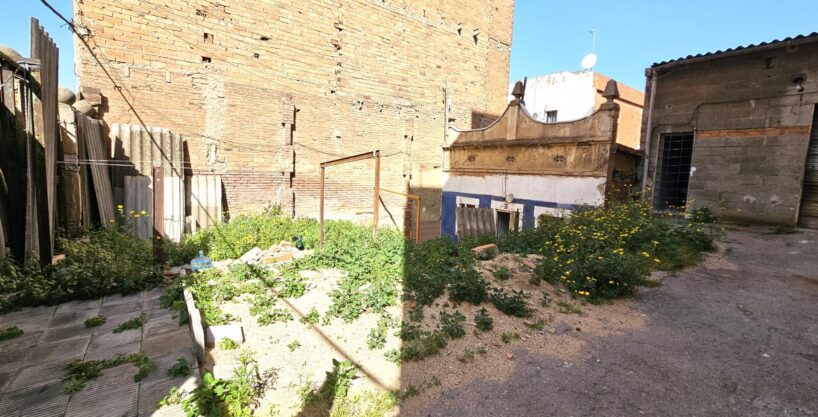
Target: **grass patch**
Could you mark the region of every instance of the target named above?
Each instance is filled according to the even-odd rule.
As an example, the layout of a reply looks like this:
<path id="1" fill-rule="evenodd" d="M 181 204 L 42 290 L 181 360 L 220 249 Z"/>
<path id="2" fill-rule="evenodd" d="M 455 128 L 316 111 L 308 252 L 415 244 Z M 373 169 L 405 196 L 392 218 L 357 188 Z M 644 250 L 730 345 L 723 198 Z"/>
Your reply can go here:
<path id="1" fill-rule="evenodd" d="M 115 327 L 112 331 L 114 333 L 119 333 L 123 332 L 127 330 L 141 329 L 147 321 L 147 317 L 143 312 L 140 316 L 133 318 L 122 323 Z"/>
<path id="2" fill-rule="evenodd" d="M 251 355 L 246 353 L 239 356 L 240 364 L 234 371 L 233 377 L 227 380 L 215 378 L 209 372 L 204 375 L 201 384 L 194 389 L 189 396 L 180 401 L 187 416 L 220 417 L 250 417 L 253 413 L 253 407 L 256 403 L 261 393 L 261 381 L 259 380 L 257 364 Z"/>
<path id="3" fill-rule="evenodd" d="M 504 267 L 500 267 L 492 272 L 493 277 L 498 280 L 501 281 L 505 281 L 511 278 L 511 272 L 508 268 Z"/>
<path id="4" fill-rule="evenodd" d="M 582 311 L 578 306 L 570 302 L 562 301 L 558 303 L 558 308 L 559 312 L 566 314 L 580 314 Z"/>
<path id="5" fill-rule="evenodd" d="M 104 324 L 107 320 L 108 319 L 104 316 L 95 316 L 97 317 L 90 318 L 85 321 L 84 324 L 86 328 L 92 328 L 100 326 Z"/>
<path id="6" fill-rule="evenodd" d="M 501 339 L 503 343 L 507 344 L 515 340 L 517 340 L 521 338 L 522 337 L 518 334 L 520 333 L 512 332 L 505 332 L 501 334 Z"/>
<path id="7" fill-rule="evenodd" d="M 460 362 L 465 364 L 466 363 L 473 362 L 475 358 L 475 353 L 472 349 L 468 348 L 466 348 L 461 355 L 458 356 L 457 359 Z"/>
<path id="8" fill-rule="evenodd" d="M 302 346 L 298 340 L 292 340 L 287 346 L 290 351 L 293 352 Z"/>
<path id="9" fill-rule="evenodd" d="M 240 346 L 235 341 L 229 338 L 225 338 L 221 340 L 220 344 L 220 348 L 223 350 L 234 350 L 238 348 Z"/>
<path id="10" fill-rule="evenodd" d="M 13 339 L 23 335 L 25 333 L 19 327 L 15 326 L 11 326 L 0 331 L 0 341 L 5 341 Z"/>
<path id="11" fill-rule="evenodd" d="M 525 321 L 522 323 L 528 328 L 537 331 L 542 331 L 545 327 L 545 321 L 542 319 L 538 319 L 538 320 L 533 322 Z"/>
<path id="12" fill-rule="evenodd" d="M 167 374 L 170 378 L 174 378 L 187 376 L 191 374 L 191 369 L 189 364 L 187 360 L 184 356 L 177 356 L 174 365 L 168 369 Z"/>
<path id="13" fill-rule="evenodd" d="M 101 374 L 103 370 L 119 366 L 127 363 L 131 363 L 137 368 L 137 372 L 133 377 L 134 382 L 138 382 L 148 376 L 152 371 L 156 369 L 156 366 L 148 357 L 141 353 L 135 353 L 128 355 L 117 355 L 114 359 L 83 361 L 78 359 L 68 364 L 64 369 L 63 381 L 65 394 L 73 394 L 83 389 L 89 381 L 96 379 Z"/>
<path id="14" fill-rule="evenodd" d="M 312 308 L 305 316 L 300 319 L 300 321 L 304 324 L 314 325 L 319 323 L 320 319 L 320 315 L 318 311 L 314 308 Z"/>

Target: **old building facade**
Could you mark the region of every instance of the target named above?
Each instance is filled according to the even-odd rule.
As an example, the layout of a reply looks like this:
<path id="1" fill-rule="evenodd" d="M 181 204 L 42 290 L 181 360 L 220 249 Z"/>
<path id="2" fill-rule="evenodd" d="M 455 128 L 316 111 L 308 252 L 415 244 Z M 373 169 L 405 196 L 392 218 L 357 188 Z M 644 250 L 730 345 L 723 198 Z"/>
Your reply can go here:
<path id="1" fill-rule="evenodd" d="M 818 141 L 816 135 L 818 92 L 818 33 L 707 54 L 694 56 L 657 64 L 646 70 L 647 83 L 641 145 L 649 156 L 644 168 L 646 198 L 661 210 L 674 206 L 691 208 L 706 207 L 725 220 L 811 226 L 818 225 Z"/>
<path id="2" fill-rule="evenodd" d="M 602 95 L 610 78 L 600 73 L 588 70 L 575 72 L 564 71 L 542 75 L 527 79 L 525 85 L 525 106 L 534 119 L 545 123 L 572 121 L 587 117 L 597 110 L 606 100 Z M 618 83 L 620 97 L 615 100 L 621 106 L 618 123 L 619 128 L 617 142 L 634 149 L 639 149 L 644 94 L 636 89 L 622 83 Z M 509 101 L 511 98 L 512 82 L 509 86 Z"/>
<path id="3" fill-rule="evenodd" d="M 115 123 L 142 124 L 168 129 L 185 137 L 185 169 L 188 175 L 211 174 L 221 175 L 227 212 L 250 212 L 275 203 L 294 215 L 318 216 L 319 162 L 379 149 L 383 155 L 381 187 L 420 195 L 423 199 L 422 223 L 425 235 L 438 234 L 442 149 L 447 122 L 467 129 L 493 119 L 505 107 L 514 0 L 448 1 L 383 1 L 379 0 L 254 2 L 241 0 L 187 2 L 179 0 L 99 0 L 75 3 L 74 15 L 94 54 L 77 42 L 77 70 L 80 88 L 100 88 L 98 112 L 107 125 Z M 329 217 L 350 218 L 371 216 L 374 164 L 370 161 L 328 169 L 326 210 Z M 404 227 L 405 198 L 384 194 L 380 222 Z"/>
<path id="4" fill-rule="evenodd" d="M 519 81 L 514 89 L 515 96 L 499 119 L 489 127 L 454 132 L 451 143 L 445 147 L 447 158 L 443 191 L 441 230 L 444 235 L 460 237 L 494 232 L 501 234 L 506 231 L 535 226 L 540 216 L 562 217 L 583 206 L 600 206 L 613 199 L 630 198 L 630 189 L 636 182 L 636 171 L 641 154 L 617 142 L 618 126 L 621 106 L 616 102 L 619 97 L 616 81 L 610 81 L 605 93 L 606 101 L 593 114 L 581 119 L 567 122 L 545 123 L 535 119 L 523 103 L 522 85 Z"/>

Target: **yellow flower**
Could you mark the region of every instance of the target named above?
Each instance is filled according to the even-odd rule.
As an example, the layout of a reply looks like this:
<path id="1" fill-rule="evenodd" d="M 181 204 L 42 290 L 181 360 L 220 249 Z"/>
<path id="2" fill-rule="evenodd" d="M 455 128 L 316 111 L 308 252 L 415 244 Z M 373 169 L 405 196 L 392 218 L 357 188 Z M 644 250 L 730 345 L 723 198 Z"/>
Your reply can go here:
<path id="1" fill-rule="evenodd" d="M 657 263 L 661 263 L 661 260 L 659 258 L 655 258 L 654 261 Z"/>
<path id="2" fill-rule="evenodd" d="M 123 209 L 124 207 L 124 206 L 120 204 L 116 206 L 118 207 L 117 208 L 119 209 Z"/>
<path id="3" fill-rule="evenodd" d="M 609 280 L 609 284 L 614 284 L 614 281 L 613 280 Z"/>
<path id="4" fill-rule="evenodd" d="M 141 213 L 141 215 L 145 215 L 148 213 L 144 210 L 142 210 Z"/>
<path id="5" fill-rule="evenodd" d="M 134 214 L 133 217 L 135 218 L 139 218 L 140 216 L 140 214 L 136 213 L 138 214 Z"/>
<path id="6" fill-rule="evenodd" d="M 116 221 L 112 219 L 108 221 L 111 223 L 114 223 Z"/>

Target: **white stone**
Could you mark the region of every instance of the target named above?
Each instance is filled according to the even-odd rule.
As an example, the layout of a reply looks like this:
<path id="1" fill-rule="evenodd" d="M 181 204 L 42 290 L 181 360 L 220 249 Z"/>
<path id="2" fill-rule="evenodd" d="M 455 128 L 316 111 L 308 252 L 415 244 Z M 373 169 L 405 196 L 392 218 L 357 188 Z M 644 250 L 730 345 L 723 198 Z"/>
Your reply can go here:
<path id="1" fill-rule="evenodd" d="M 219 325 L 209 326 L 206 331 L 206 340 L 207 344 L 214 344 L 224 339 L 230 339 L 239 344 L 243 343 L 245 339 L 244 338 L 242 326 L 235 324 L 229 324 L 227 325 Z"/>

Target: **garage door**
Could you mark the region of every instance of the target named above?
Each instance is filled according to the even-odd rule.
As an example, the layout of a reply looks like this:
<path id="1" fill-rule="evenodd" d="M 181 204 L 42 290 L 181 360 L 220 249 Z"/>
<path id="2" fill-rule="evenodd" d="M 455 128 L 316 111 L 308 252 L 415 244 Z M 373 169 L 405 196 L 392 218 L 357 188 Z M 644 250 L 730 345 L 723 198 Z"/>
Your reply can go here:
<path id="1" fill-rule="evenodd" d="M 813 115 L 813 122 L 811 131 L 809 148 L 805 173 L 804 185 L 800 211 L 800 225 L 803 227 L 814 228 L 818 228 L 818 107 L 817 105 Z"/>

